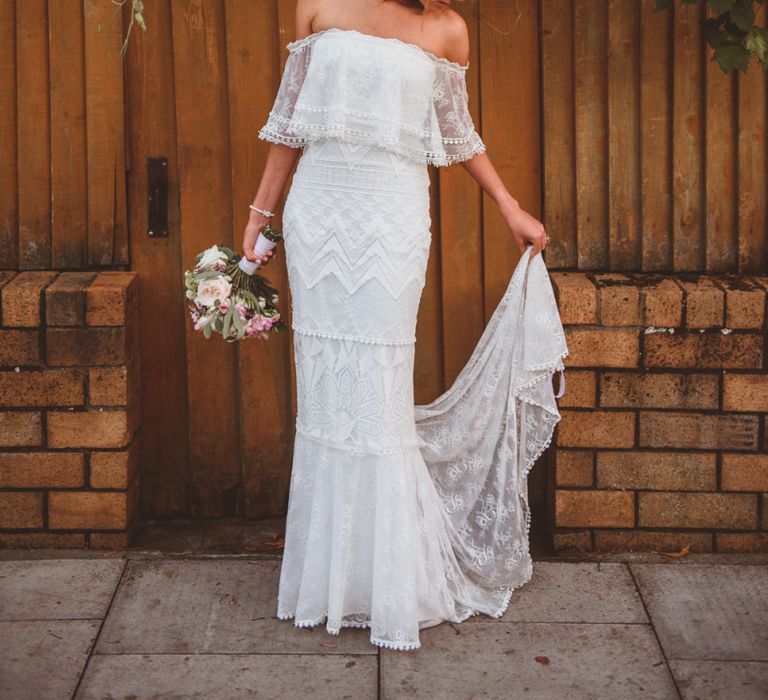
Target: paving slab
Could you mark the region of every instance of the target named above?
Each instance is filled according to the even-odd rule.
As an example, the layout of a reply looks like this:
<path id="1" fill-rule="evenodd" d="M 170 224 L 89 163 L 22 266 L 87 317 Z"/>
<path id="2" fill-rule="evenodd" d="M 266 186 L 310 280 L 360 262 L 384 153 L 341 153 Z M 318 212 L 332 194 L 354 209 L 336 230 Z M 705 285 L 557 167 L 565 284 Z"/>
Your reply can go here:
<path id="1" fill-rule="evenodd" d="M 0 621 L 0 698 L 11 700 L 57 700 L 72 697 L 98 631 L 100 622 L 96 620 L 41 620 L 37 621 Z"/>
<path id="2" fill-rule="evenodd" d="M 748 565 L 680 565 L 670 564 L 630 564 L 666 656 L 672 659 L 767 661 L 768 657 L 768 567 Z"/>
<path id="3" fill-rule="evenodd" d="M 25 561 L 0 561 L 0 620 L 69 619 L 90 619 L 101 618 L 105 613 L 124 566 L 124 560 L 62 559 Z"/>
<path id="4" fill-rule="evenodd" d="M 497 623 L 461 625 L 442 625 L 421 631 L 422 649 L 409 653 L 381 650 L 381 697 L 386 700 L 406 698 L 448 698 L 452 699 L 518 698 L 550 700 L 567 697 L 624 700 L 642 697 L 664 700 L 679 697 L 650 625 L 616 624 L 542 623 L 520 622 L 513 624 Z M 547 657 L 538 662 L 535 657 Z"/>
<path id="5" fill-rule="evenodd" d="M 376 647 L 369 643 L 370 632 L 366 629 L 343 629 L 339 635 L 328 635 L 323 625 L 307 629 L 296 628 L 291 621 L 277 619 L 275 615 L 279 574 L 279 563 L 254 560 L 187 560 L 129 561 L 97 644 L 98 653 L 110 654 L 217 653 L 329 653 L 376 654 Z"/>
<path id="6" fill-rule="evenodd" d="M 513 592 L 507 612 L 499 619 L 504 622 L 531 621 L 537 622 L 644 623 L 649 622 L 640 597 L 627 565 L 619 563 L 590 563 L 534 562 L 532 579 L 525 585 Z M 483 615 L 471 617 L 467 622 L 495 622 L 494 618 Z"/>
<path id="7" fill-rule="evenodd" d="M 236 700 L 240 698 L 277 698 L 286 699 L 311 698 L 319 700 L 345 698 L 364 700 L 377 698 L 377 660 L 375 656 L 320 655 L 288 655 L 284 656 L 231 654 L 221 655 L 198 654 L 194 655 L 96 655 L 92 657 L 76 696 L 77 700 L 100 700 L 104 698 L 129 698 L 136 700 L 155 698 L 203 698 L 207 700 Z"/>
<path id="8" fill-rule="evenodd" d="M 714 700 L 765 700 L 768 696 L 768 662 L 750 662 L 728 661 L 719 662 L 707 661 L 671 660 L 670 666 L 684 700 L 697 700 L 701 699 Z"/>

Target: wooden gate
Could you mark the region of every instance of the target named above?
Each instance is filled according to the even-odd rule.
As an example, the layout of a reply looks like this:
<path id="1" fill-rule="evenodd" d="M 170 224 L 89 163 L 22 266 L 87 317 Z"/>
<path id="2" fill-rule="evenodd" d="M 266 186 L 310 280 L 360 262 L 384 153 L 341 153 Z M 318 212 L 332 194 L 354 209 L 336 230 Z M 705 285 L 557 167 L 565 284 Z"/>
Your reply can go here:
<path id="1" fill-rule="evenodd" d="M 142 498 L 145 515 L 270 516 L 285 512 L 295 417 L 290 334 L 232 345 L 204 339 L 192 330 L 183 295 L 183 273 L 199 250 L 219 242 L 238 248 L 269 146 L 256 137 L 275 96 L 293 29 L 294 0 L 146 0 L 146 36 L 135 27 L 124 62 L 117 56 L 130 19 L 128 2 L 117 13 L 111 0 L 0 0 L 0 266 L 10 269 L 131 269 L 139 272 L 142 308 Z M 652 0 L 468 0 L 454 5 L 468 21 L 472 47 L 468 83 L 472 114 L 500 174 L 525 209 L 544 220 L 553 242 L 548 258 L 549 267 L 573 269 L 762 271 L 768 258 L 766 238 L 766 76 L 753 63 L 747 75 L 723 76 L 711 62 L 698 25 L 706 4 L 655 14 Z M 417 329 L 416 401 L 425 404 L 448 387 L 469 356 L 513 271 L 518 255 L 497 208 L 460 166 L 432 170 L 433 244 Z M 168 159 L 169 236 L 148 236 L 147 158 Z M 291 306 L 282 254 L 265 272 L 282 291 L 283 311 Z"/>

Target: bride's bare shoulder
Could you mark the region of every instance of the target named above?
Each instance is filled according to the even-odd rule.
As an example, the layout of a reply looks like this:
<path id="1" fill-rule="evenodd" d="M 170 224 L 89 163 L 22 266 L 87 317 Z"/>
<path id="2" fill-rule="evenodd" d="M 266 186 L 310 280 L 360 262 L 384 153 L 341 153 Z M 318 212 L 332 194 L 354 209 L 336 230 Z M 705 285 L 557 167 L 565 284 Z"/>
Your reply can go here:
<path id="1" fill-rule="evenodd" d="M 457 12 L 451 8 L 445 8 L 435 20 L 435 30 L 440 33 L 444 56 L 450 60 L 463 65 L 469 61 L 470 48 L 468 27 L 463 17 Z"/>
<path id="2" fill-rule="evenodd" d="M 327 0 L 296 0 L 295 13 L 295 19 L 296 25 L 295 34 L 295 39 L 300 39 L 304 38 L 313 32 L 312 25 L 315 18 L 323 6 L 327 4 Z"/>

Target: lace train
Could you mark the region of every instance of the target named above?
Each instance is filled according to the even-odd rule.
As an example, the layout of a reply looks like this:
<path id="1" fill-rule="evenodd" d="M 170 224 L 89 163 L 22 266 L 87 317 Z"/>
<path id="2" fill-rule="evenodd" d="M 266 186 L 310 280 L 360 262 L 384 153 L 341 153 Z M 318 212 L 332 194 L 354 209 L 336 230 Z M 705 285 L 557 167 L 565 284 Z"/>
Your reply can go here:
<path id="1" fill-rule="evenodd" d="M 427 406 L 414 405 L 413 378 L 416 316 L 424 283 L 430 242 L 429 181 L 426 166 L 370 144 L 362 145 L 331 138 L 306 145 L 294 177 L 283 216 L 287 266 L 291 290 L 298 409 L 283 563 L 281 567 L 277 615 L 299 626 L 325 625 L 335 635 L 345 626 L 369 627 L 373 644 L 396 649 L 419 648 L 419 630 L 445 621 L 460 622 L 477 612 L 499 617 L 507 607 L 512 591 L 529 581 L 533 568 L 528 549 L 527 473 L 549 441 L 559 416 L 549 379 L 561 367 L 566 348 L 546 270 L 541 259 L 524 256 L 472 356 L 450 389 Z"/>

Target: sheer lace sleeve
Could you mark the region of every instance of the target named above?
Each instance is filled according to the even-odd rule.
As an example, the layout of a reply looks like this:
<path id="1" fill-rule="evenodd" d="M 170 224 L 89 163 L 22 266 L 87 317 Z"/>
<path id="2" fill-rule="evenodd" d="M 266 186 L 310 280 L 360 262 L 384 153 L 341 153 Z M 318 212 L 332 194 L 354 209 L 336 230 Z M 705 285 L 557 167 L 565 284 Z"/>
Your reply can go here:
<path id="1" fill-rule="evenodd" d="M 289 52 L 275 101 L 266 122 L 259 131 L 260 139 L 299 148 L 316 139 L 335 137 L 349 142 L 373 144 L 418 161 L 440 166 L 468 159 L 486 148 L 475 129 L 469 110 L 465 75 L 467 67 L 430 53 L 413 44 L 405 43 L 397 39 L 372 36 L 355 31 L 330 28 L 286 44 Z"/>
<path id="2" fill-rule="evenodd" d="M 445 155 L 437 165 L 445 165 L 466 160 L 486 150 L 486 146 L 477 132 L 469 108 L 466 81 L 466 67 L 447 61 L 438 63 L 433 90 L 433 103 Z"/>
<path id="3" fill-rule="evenodd" d="M 307 136 L 296 134 L 291 128 L 294 112 L 301 90 L 306 78 L 311 57 L 310 43 L 297 41 L 288 44 L 289 52 L 275 100 L 266 122 L 259 131 L 258 136 L 263 140 L 286 145 L 296 148 L 302 148 L 308 141 Z"/>

